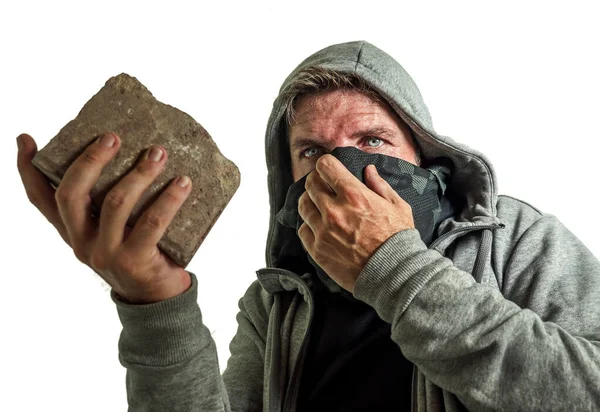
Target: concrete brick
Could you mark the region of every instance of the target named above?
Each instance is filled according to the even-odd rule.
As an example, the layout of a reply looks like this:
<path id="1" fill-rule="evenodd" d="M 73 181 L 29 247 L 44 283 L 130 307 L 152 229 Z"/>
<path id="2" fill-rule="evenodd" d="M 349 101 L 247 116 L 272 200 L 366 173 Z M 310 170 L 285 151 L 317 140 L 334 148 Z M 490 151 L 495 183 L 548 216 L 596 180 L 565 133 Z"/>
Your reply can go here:
<path id="1" fill-rule="evenodd" d="M 156 100 L 149 90 L 134 77 L 123 73 L 109 79 L 103 88 L 84 105 L 77 117 L 64 126 L 56 136 L 36 154 L 32 163 L 49 178 L 54 187 L 58 186 L 67 169 L 89 144 L 93 143 L 97 137 L 111 130 L 121 137 L 121 148 L 106 167 L 90 194 L 93 205 L 93 214 L 98 217 L 103 200 L 110 189 L 133 168 L 146 149 L 152 145 L 160 145 L 168 151 L 168 159 L 163 171 L 146 191 L 134 208 L 128 221 L 128 226 L 133 227 L 140 216 L 170 182 L 179 175 L 188 175 L 192 180 L 192 192 L 177 213 L 158 244 L 159 248 L 176 263 L 185 268 L 228 203 L 240 184 L 240 173 L 235 164 L 223 156 L 206 130 L 189 115 L 176 108 Z"/>

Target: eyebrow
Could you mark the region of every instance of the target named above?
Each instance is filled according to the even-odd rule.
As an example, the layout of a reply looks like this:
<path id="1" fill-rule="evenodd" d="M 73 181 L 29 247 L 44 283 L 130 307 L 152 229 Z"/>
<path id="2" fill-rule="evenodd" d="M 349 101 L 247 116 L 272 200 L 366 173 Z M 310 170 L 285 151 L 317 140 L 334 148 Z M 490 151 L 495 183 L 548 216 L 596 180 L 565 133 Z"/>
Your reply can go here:
<path id="1" fill-rule="evenodd" d="M 369 136 L 373 136 L 386 138 L 391 140 L 395 139 L 396 135 L 393 131 L 385 127 L 374 127 L 372 128 L 364 129 L 354 132 L 351 137 L 353 138 Z M 292 150 L 296 150 L 300 148 L 315 145 L 322 146 L 324 142 L 316 138 L 308 137 L 300 137 L 294 142 L 291 147 Z"/>
<path id="2" fill-rule="evenodd" d="M 390 139 L 395 137 L 394 132 L 389 129 L 385 127 L 375 127 L 367 129 L 356 131 L 351 137 L 361 137 L 373 135 L 384 137 Z"/>

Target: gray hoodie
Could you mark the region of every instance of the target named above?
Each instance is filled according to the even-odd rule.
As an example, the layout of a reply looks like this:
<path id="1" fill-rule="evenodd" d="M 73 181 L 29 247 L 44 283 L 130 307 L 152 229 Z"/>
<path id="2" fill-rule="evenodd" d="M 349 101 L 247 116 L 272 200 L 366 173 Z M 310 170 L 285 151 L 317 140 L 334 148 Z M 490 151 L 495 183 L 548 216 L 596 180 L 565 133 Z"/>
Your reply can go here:
<path id="1" fill-rule="evenodd" d="M 451 187 L 466 203 L 461 213 L 440 223 L 436 240 L 427 248 L 416 229 L 401 231 L 387 240 L 370 259 L 358 277 L 353 296 L 373 307 L 382 319 L 391 324 L 391 338 L 413 364 L 412 411 L 600 411 L 600 263 L 578 239 L 554 217 L 510 196 L 498 196 L 495 172 L 483 154 L 434 131 L 428 110 L 413 80 L 393 58 L 372 45 L 363 41 L 333 45 L 310 56 L 283 82 L 283 91 L 300 68 L 314 64 L 361 76 L 384 97 L 412 130 L 425 160 L 444 155 L 454 163 Z M 258 278 L 239 301 L 238 330 L 230 345 L 231 354 L 224 374 L 220 374 L 215 346 L 197 303 L 197 279 L 192 272 L 192 287 L 181 295 L 152 305 L 128 305 L 112 293 L 123 328 L 119 343 L 119 360 L 127 370 L 126 386 L 130 411 L 294 411 L 314 306 L 311 294 L 312 276 L 278 268 L 279 254 L 285 233 L 275 219 L 292 179 L 281 120 L 284 108 L 279 97 L 274 103 L 266 133 L 266 155 L 270 201 L 270 223 L 266 251 L 266 267 L 257 271 Z"/>

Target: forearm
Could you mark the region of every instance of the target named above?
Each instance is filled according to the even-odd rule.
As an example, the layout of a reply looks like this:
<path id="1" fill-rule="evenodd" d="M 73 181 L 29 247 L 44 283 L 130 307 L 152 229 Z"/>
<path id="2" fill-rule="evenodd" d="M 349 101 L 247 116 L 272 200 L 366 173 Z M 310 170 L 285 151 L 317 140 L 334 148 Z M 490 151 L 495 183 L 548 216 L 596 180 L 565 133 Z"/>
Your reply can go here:
<path id="1" fill-rule="evenodd" d="M 204 326 L 200 309 L 197 303 L 197 278 L 192 274 L 192 287 L 179 296 L 160 302 L 147 305 L 131 305 L 121 302 L 115 294 L 111 295 L 117 306 L 123 329 L 119 342 L 119 360 L 127 370 L 126 384 L 129 410 L 139 412 L 168 411 L 229 411 L 229 404 L 220 373 L 215 344 L 208 329 Z"/>
<path id="2" fill-rule="evenodd" d="M 384 244 L 371 259 L 359 277 L 355 289 L 355 296 L 376 308 L 380 317 L 392 324 L 392 339 L 398 343 L 403 352 L 433 383 L 455 394 L 468 408 L 476 410 L 558 410 L 566 405 L 584 410 L 600 409 L 600 344 L 571 335 L 558 325 L 544 322 L 534 313 L 507 300 L 496 290 L 477 284 L 469 274 L 454 267 L 449 259 L 443 258 L 438 252 L 427 249 L 418 239 L 418 233 L 401 232 Z"/>

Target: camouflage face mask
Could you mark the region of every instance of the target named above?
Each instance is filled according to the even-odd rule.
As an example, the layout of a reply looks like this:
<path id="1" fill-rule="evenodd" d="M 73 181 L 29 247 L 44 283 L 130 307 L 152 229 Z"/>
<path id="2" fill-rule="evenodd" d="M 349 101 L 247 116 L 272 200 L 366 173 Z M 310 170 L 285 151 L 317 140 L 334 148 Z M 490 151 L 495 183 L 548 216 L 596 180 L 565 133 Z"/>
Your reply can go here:
<path id="1" fill-rule="evenodd" d="M 375 165 L 380 176 L 411 206 L 415 227 L 419 232 L 424 243 L 428 245 L 432 242 L 435 229 L 441 217 L 445 215 L 441 201 L 446 189 L 446 184 L 450 175 L 450 170 L 447 166 L 438 165 L 425 169 L 416 166 L 404 160 L 394 157 L 381 154 L 370 154 L 353 147 L 338 147 L 331 152 L 354 176 L 364 183 L 363 175 L 365 167 L 371 164 Z M 284 205 L 276 217 L 277 221 L 284 226 L 292 228 L 298 231 L 303 222 L 298 212 L 298 200 L 304 191 L 307 174 L 289 187 Z M 307 253 L 308 260 L 315 268 L 319 277 L 328 287 L 333 292 L 344 292 L 314 261 Z"/>

